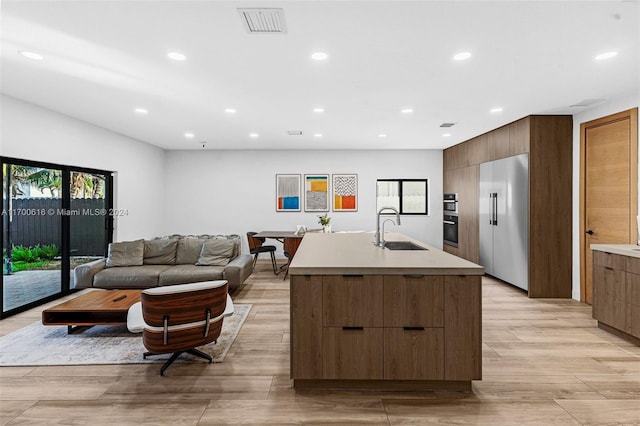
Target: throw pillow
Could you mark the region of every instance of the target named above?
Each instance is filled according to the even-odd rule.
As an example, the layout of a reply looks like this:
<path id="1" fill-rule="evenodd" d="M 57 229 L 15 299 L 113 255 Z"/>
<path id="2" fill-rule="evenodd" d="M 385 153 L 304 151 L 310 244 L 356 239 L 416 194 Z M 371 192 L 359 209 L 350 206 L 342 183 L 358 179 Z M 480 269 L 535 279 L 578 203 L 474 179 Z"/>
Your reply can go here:
<path id="1" fill-rule="evenodd" d="M 215 239 L 205 242 L 202 246 L 199 259 L 195 264 L 199 266 L 224 266 L 228 264 L 232 257 L 234 251 L 235 245 L 234 241 L 230 240 L 221 240 Z"/>
<path id="2" fill-rule="evenodd" d="M 144 244 L 144 240 L 140 239 L 135 241 L 110 243 L 108 247 L 108 256 L 106 260 L 106 267 L 133 266 L 139 266 L 143 265 Z"/>
<path id="3" fill-rule="evenodd" d="M 144 254 L 143 263 L 151 265 L 171 265 L 176 263 L 176 252 L 178 241 L 177 239 L 155 239 L 157 240 L 144 241 Z"/>
<path id="4" fill-rule="evenodd" d="M 199 239 L 185 238 L 178 241 L 176 256 L 176 264 L 187 264 L 194 265 L 197 261 L 199 257 L 203 243 L 205 242 L 205 240 Z"/>

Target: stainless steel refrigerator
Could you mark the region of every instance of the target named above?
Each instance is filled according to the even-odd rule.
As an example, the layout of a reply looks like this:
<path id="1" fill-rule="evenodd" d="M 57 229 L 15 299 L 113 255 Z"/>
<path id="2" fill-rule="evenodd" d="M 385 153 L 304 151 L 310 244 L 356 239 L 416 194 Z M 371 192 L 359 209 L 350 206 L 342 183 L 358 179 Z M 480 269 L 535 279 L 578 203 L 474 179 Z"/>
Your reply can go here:
<path id="1" fill-rule="evenodd" d="M 480 263 L 485 269 L 486 273 L 528 291 L 528 252 L 529 242 L 528 229 L 529 196 L 528 187 L 528 153 L 480 164 L 480 181 L 479 185 L 480 201 L 479 207 L 480 217 L 479 237 L 480 241 Z"/>

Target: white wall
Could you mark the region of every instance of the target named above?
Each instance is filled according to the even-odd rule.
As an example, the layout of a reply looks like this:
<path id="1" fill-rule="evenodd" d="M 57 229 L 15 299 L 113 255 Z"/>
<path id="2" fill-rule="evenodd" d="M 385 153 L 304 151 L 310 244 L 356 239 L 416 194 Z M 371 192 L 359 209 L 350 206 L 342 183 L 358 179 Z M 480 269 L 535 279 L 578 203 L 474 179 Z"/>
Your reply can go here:
<path id="1" fill-rule="evenodd" d="M 310 228 L 319 228 L 317 213 L 275 212 L 275 174 L 280 173 L 311 174 L 358 173 L 358 212 L 330 212 L 332 231 L 356 230 L 375 231 L 376 217 L 376 178 L 429 178 L 430 184 L 431 216 L 402 216 L 399 228 L 387 223 L 387 229 L 398 231 L 438 248 L 442 248 L 442 150 L 384 151 L 377 150 L 363 151 L 307 151 L 217 151 L 203 150 L 199 151 L 168 151 L 166 161 L 166 186 L 167 200 L 163 233 L 235 233 L 244 235 L 247 231 L 274 230 L 295 230 L 297 225 L 306 225 Z"/>
<path id="2" fill-rule="evenodd" d="M 572 231 L 573 235 L 572 241 L 573 249 L 573 271 L 572 294 L 573 299 L 580 300 L 580 246 L 579 221 L 579 214 L 580 162 L 580 124 L 586 122 L 593 120 L 609 115 L 637 107 L 640 105 L 640 93 L 630 93 L 611 100 L 601 105 L 588 110 L 582 113 L 575 114 L 573 118 L 573 202 L 572 221 L 573 227 Z"/>
<path id="3" fill-rule="evenodd" d="M 116 172 L 115 195 L 114 202 L 119 209 L 127 209 L 128 215 L 116 218 L 114 240 L 125 240 L 155 236 L 160 232 L 164 202 L 164 162 L 165 152 L 161 149 L 53 111 L 3 95 L 0 99 L 0 112 L 2 127 L 0 133 L 0 156 L 112 171 Z"/>

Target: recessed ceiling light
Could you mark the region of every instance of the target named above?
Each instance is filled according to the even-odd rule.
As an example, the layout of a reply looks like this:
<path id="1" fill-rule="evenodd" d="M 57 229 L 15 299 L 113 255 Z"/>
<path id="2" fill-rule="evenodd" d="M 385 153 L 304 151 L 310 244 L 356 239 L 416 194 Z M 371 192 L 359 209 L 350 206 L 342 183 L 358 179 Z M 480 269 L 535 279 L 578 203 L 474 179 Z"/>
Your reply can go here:
<path id="1" fill-rule="evenodd" d="M 385 138 L 389 135 L 382 133 L 384 134 L 378 134 L 378 137 L 381 138 Z"/>
<path id="2" fill-rule="evenodd" d="M 250 133 L 249 136 L 250 138 L 254 138 L 254 139 L 259 137 L 259 134 L 257 133 Z"/>
<path id="3" fill-rule="evenodd" d="M 411 114 L 415 111 L 411 108 L 405 108 L 401 110 L 401 113 L 406 114 Z"/>
<path id="4" fill-rule="evenodd" d="M 503 112 L 503 108 L 501 107 L 495 107 L 490 110 L 491 113 L 498 113 Z"/>
<path id="5" fill-rule="evenodd" d="M 232 108 L 225 108 L 224 112 L 230 114 L 234 114 L 238 111 L 236 109 Z"/>
<path id="6" fill-rule="evenodd" d="M 135 108 L 135 113 L 140 115 L 144 115 L 148 114 L 148 110 L 144 108 Z"/>
<path id="7" fill-rule="evenodd" d="M 21 51 L 18 52 L 23 56 L 29 59 L 36 60 L 43 60 L 44 58 L 44 56 L 34 52 L 21 50 Z"/>
<path id="8" fill-rule="evenodd" d="M 193 139 L 195 137 L 194 133 L 189 132 L 185 132 L 184 135 L 185 138 L 189 139 Z"/>
<path id="9" fill-rule="evenodd" d="M 315 133 L 313 136 L 317 138 L 321 138 L 323 135 L 320 133 Z"/>
<path id="10" fill-rule="evenodd" d="M 445 133 L 441 135 L 444 137 L 449 137 L 452 135 L 449 133 Z"/>
<path id="11" fill-rule="evenodd" d="M 471 53 L 469 52 L 459 52 L 453 56 L 453 59 L 457 61 L 460 61 L 468 59 L 471 57 Z"/>
<path id="12" fill-rule="evenodd" d="M 317 107 L 313 109 L 313 112 L 318 113 L 322 113 L 326 110 L 322 107 Z"/>
<path id="13" fill-rule="evenodd" d="M 186 56 L 185 55 L 178 52 L 170 52 L 166 55 L 171 59 L 177 61 L 182 61 L 186 60 Z"/>
<path id="14" fill-rule="evenodd" d="M 612 58 L 616 56 L 617 56 L 618 52 L 614 51 L 610 51 L 608 52 L 604 52 L 595 56 L 594 60 L 604 60 Z"/>
<path id="15" fill-rule="evenodd" d="M 316 52 L 311 55 L 311 58 L 317 61 L 323 61 L 327 59 L 328 58 L 328 54 L 324 52 L 318 51 L 320 52 Z"/>

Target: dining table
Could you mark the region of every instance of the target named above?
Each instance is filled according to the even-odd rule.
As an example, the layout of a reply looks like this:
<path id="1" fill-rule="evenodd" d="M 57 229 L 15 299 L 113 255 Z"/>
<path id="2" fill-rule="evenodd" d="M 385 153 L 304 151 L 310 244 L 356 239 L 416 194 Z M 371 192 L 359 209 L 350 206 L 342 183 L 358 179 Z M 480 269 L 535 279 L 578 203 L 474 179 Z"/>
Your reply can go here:
<path id="1" fill-rule="evenodd" d="M 274 239 L 282 243 L 284 251 L 288 254 L 288 260 L 286 264 L 280 267 L 277 273 L 278 274 L 289 269 L 288 267 L 296 252 L 298 247 L 300 244 L 304 235 L 303 233 L 298 233 L 294 231 L 261 231 L 254 235 L 255 238 L 267 238 Z M 285 271 L 285 278 L 288 276 Z"/>

